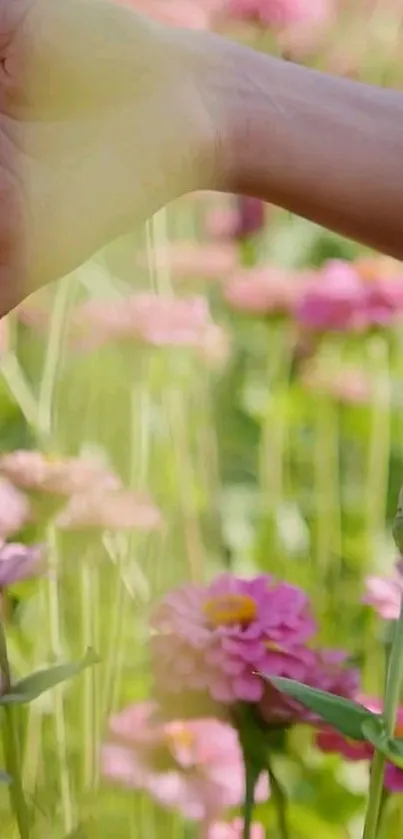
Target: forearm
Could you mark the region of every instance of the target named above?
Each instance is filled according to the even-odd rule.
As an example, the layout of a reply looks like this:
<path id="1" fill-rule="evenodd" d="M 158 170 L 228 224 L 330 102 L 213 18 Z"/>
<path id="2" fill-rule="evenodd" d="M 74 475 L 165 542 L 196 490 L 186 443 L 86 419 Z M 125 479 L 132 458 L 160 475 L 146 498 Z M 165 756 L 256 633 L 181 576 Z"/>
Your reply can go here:
<path id="1" fill-rule="evenodd" d="M 256 196 L 287 209 L 335 231 L 399 258 L 403 258 L 403 94 L 332 77 L 263 55 L 217 39 L 211 54 L 208 77 L 211 96 L 217 107 L 216 118 L 219 129 L 219 159 L 217 187 L 225 191 Z"/>

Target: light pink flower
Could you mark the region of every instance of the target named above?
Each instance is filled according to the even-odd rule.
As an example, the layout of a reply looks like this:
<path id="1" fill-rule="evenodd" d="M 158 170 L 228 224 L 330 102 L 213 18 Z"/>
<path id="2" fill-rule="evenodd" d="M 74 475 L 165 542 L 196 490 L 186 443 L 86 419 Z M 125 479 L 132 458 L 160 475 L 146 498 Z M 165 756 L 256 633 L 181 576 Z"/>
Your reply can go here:
<path id="1" fill-rule="evenodd" d="M 154 346 L 188 347 L 198 350 L 204 347 L 209 332 L 215 325 L 211 319 L 207 303 L 203 297 L 174 298 L 158 296 L 145 293 L 140 293 L 117 301 L 102 303 L 91 301 L 83 305 L 77 313 L 76 322 L 82 345 L 90 347 L 114 340 L 139 342 Z"/>
<path id="2" fill-rule="evenodd" d="M 403 577 L 396 568 L 390 577 L 384 577 L 373 575 L 367 577 L 365 583 L 366 591 L 363 602 L 373 607 L 384 620 L 396 620 L 399 616 L 401 599 L 403 594 Z"/>
<path id="3" fill-rule="evenodd" d="M 310 611 L 307 597 L 302 590 L 264 575 L 246 581 L 229 574 L 223 574 L 206 586 L 187 585 L 174 590 L 164 598 L 153 614 L 151 624 L 155 632 L 151 642 L 156 671 L 157 684 L 160 690 L 168 694 L 186 692 L 203 692 L 210 695 L 214 701 L 226 704 L 241 700 L 258 703 L 264 693 L 264 683 L 255 671 L 302 680 L 313 659 L 313 654 L 305 645 L 315 632 L 316 626 Z"/>
<path id="4" fill-rule="evenodd" d="M 158 247 L 153 254 L 157 266 L 161 269 L 169 270 L 172 281 L 176 284 L 194 283 L 199 280 L 221 283 L 230 273 L 236 269 L 239 263 L 238 253 L 234 244 L 229 242 L 215 243 L 199 243 L 195 241 L 172 241 L 167 247 Z M 146 265 L 146 257 L 141 257 L 141 263 Z"/>
<path id="5" fill-rule="evenodd" d="M 109 741 L 102 749 L 102 768 L 105 776 L 128 787 L 144 789 L 163 806 L 180 810 L 186 818 L 205 821 L 214 819 L 227 809 L 238 806 L 242 803 L 244 792 L 244 780 L 242 756 L 237 735 L 232 727 L 213 718 L 164 722 L 158 715 L 158 706 L 154 703 L 147 702 L 132 705 L 111 718 L 109 728 Z M 266 799 L 268 795 L 268 777 L 263 774 L 258 785 L 258 800 Z"/>
<path id="6" fill-rule="evenodd" d="M 5 539 L 17 532 L 27 523 L 30 517 L 30 507 L 29 502 L 25 495 L 20 492 L 11 482 L 4 478 L 0 477 L 0 540 Z"/>
<path id="7" fill-rule="evenodd" d="M 236 818 L 230 822 L 216 822 L 211 825 L 207 832 L 206 839 L 242 839 L 243 833 L 243 820 L 240 818 Z M 252 823 L 250 831 L 250 839 L 264 839 L 265 834 L 264 827 L 258 823 Z"/>
<path id="8" fill-rule="evenodd" d="M 302 369 L 300 378 L 302 384 L 307 390 L 326 395 L 346 404 L 359 405 L 368 403 L 371 399 L 372 389 L 369 377 L 365 370 L 350 365 L 346 365 L 334 370 L 323 367 L 323 369 L 314 362 Z"/>
<path id="9" fill-rule="evenodd" d="M 315 25 L 323 22 L 328 18 L 333 8 L 330 0 L 228 0 L 228 12 L 231 17 L 280 29 L 294 24 Z"/>
<path id="10" fill-rule="evenodd" d="M 115 1 L 131 6 L 137 11 L 147 15 L 152 18 L 166 25 L 182 28 L 203 30 L 209 28 L 212 18 L 208 5 L 204 6 L 202 2 L 183 0 L 117 0 Z"/>
<path id="11" fill-rule="evenodd" d="M 305 275 L 296 275 L 286 271 L 268 266 L 260 266 L 256 268 L 241 270 L 229 278 L 224 288 L 224 295 L 227 302 L 235 309 L 252 314 L 267 315 L 283 315 L 292 313 L 299 301 L 303 292 L 305 280 Z"/>
<path id="12" fill-rule="evenodd" d="M 372 745 L 366 742 L 359 742 L 350 740 L 346 738 L 336 730 L 328 727 L 324 727 L 316 736 L 316 743 L 321 750 L 327 753 L 337 753 L 351 761 L 371 760 L 374 752 Z M 392 764 L 388 763 L 386 767 L 385 778 L 385 786 L 391 792 L 403 792 L 403 770 Z M 378 699 L 361 695 L 356 695 L 356 701 L 374 713 L 382 713 L 382 702 Z M 403 737 L 403 706 L 398 711 L 397 719 L 395 729 L 395 737 Z"/>
<path id="13" fill-rule="evenodd" d="M 38 451 L 18 450 L 0 457 L 0 473 L 16 486 L 23 489 L 61 495 L 69 495 L 80 492 L 84 492 L 94 486 L 107 486 L 112 487 L 120 485 L 118 480 L 105 465 L 95 459 L 72 457 L 48 457 Z"/>
<path id="14" fill-rule="evenodd" d="M 123 489 L 96 488 L 89 491 L 71 496 L 67 504 L 61 511 L 56 519 L 56 523 L 61 529 L 74 530 L 86 528 L 156 530 L 162 525 L 162 517 L 160 511 L 146 495 Z"/>

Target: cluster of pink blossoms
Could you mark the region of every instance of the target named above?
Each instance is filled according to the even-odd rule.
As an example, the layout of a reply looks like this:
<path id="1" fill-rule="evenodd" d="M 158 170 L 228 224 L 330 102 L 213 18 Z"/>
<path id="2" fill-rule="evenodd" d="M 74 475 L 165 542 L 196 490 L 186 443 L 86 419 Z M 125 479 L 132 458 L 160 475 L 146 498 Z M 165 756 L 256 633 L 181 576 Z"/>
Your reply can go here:
<path id="1" fill-rule="evenodd" d="M 85 457 L 49 457 L 37 451 L 20 450 L 3 455 L 0 460 L 0 491 L 7 492 L 10 506 L 4 505 L 3 518 L 9 515 L 8 527 L 12 518 L 14 530 L 17 523 L 17 500 L 19 505 L 18 530 L 34 513 L 39 498 L 51 497 L 53 506 L 56 510 L 56 523 L 61 529 L 78 530 L 85 528 L 156 530 L 162 525 L 162 517 L 160 511 L 148 496 L 127 490 L 113 471 L 98 459 Z"/>
<path id="2" fill-rule="evenodd" d="M 357 674 L 345 666 L 346 655 L 338 651 L 316 650 L 311 645 L 317 630 L 306 594 L 299 588 L 263 575 L 247 580 L 224 573 L 207 586 L 186 585 L 169 593 L 156 608 L 151 623 L 154 633 L 151 639 L 151 645 L 156 681 L 159 692 L 169 697 L 189 693 L 203 694 L 217 703 L 228 705 L 241 701 L 257 704 L 260 713 L 267 724 L 290 724 L 296 721 L 311 721 L 313 716 L 274 690 L 259 674 L 291 678 L 348 697 L 357 691 Z"/>

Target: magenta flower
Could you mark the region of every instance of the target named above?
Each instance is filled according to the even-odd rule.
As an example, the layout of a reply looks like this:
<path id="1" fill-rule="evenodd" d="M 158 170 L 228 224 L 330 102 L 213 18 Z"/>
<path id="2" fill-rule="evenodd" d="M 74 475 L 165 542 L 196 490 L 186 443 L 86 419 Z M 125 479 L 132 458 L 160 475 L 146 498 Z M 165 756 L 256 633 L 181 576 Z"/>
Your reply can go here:
<path id="1" fill-rule="evenodd" d="M 109 728 L 110 741 L 102 749 L 102 771 L 107 778 L 130 788 L 138 788 L 146 791 L 163 806 L 180 810 L 186 818 L 203 821 L 213 820 L 230 808 L 239 806 L 243 802 L 244 788 L 242 756 L 236 732 L 232 727 L 213 718 L 184 721 L 164 722 L 158 715 L 158 707 L 155 703 L 145 702 L 130 706 L 111 718 Z M 263 774 L 258 785 L 258 801 L 268 797 L 268 778 Z"/>
<path id="2" fill-rule="evenodd" d="M 243 833 L 243 820 L 240 818 L 236 818 L 230 822 L 214 822 L 208 829 L 206 835 L 206 839 L 242 839 Z M 258 823 L 251 824 L 250 835 L 250 839 L 264 839 L 265 834 L 264 827 Z"/>
<path id="3" fill-rule="evenodd" d="M 399 616 L 400 608 L 400 604 L 403 592 L 403 577 L 396 567 L 394 573 L 389 578 L 372 575 L 367 577 L 365 582 L 366 588 L 366 593 L 363 599 L 364 603 L 371 605 L 380 616 L 386 620 L 396 620 Z"/>
<path id="4" fill-rule="evenodd" d="M 371 744 L 364 742 L 358 742 L 349 740 L 332 728 L 325 727 L 316 735 L 316 743 L 321 750 L 328 753 L 337 753 L 351 761 L 371 760 L 373 755 L 374 750 Z M 391 792 L 403 792 L 403 770 L 392 764 L 388 763 L 386 767 L 385 778 L 385 786 Z M 382 701 L 362 695 L 357 695 L 355 700 L 374 713 L 382 713 Z M 403 737 L 403 706 L 398 711 L 397 720 L 395 730 L 395 737 Z"/>
<path id="5" fill-rule="evenodd" d="M 42 545 L 26 545 L 18 543 L 0 543 L 0 589 L 6 588 L 14 584 L 39 575 L 44 571 L 44 553 Z"/>
<path id="6" fill-rule="evenodd" d="M 377 327 L 387 327 L 403 316 L 403 272 L 397 276 L 382 275 L 369 277 L 360 263 L 355 264 L 338 260 L 328 262 L 314 277 L 310 285 L 308 285 L 296 311 L 296 317 L 305 329 L 321 332 L 331 331 L 338 332 L 360 332 Z"/>
<path id="7" fill-rule="evenodd" d="M 303 590 L 263 575 L 247 581 L 228 574 L 222 574 L 206 587 L 190 585 L 176 589 L 166 596 L 155 610 L 151 624 L 155 632 L 151 642 L 158 688 L 164 693 L 203 692 L 217 702 L 232 703 L 239 700 L 259 703 L 264 693 L 264 682 L 255 671 L 302 680 L 314 660 L 314 654 L 305 646 L 315 633 L 316 625 L 309 608 L 308 599 Z"/>

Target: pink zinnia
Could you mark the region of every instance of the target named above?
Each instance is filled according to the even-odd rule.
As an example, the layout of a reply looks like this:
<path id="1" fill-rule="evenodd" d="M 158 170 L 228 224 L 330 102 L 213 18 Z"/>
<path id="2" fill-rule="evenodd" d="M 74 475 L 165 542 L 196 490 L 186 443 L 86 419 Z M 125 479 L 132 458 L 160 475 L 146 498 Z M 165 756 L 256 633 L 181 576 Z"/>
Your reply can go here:
<path id="1" fill-rule="evenodd" d="M 237 268 L 239 261 L 237 249 L 234 244 L 229 242 L 217 243 L 199 243 L 195 241 L 177 240 L 164 247 L 157 248 L 153 256 L 159 269 L 168 270 L 174 284 L 193 284 L 199 280 L 221 283 L 232 272 Z M 148 265 L 148 260 L 145 255 L 141 260 L 144 265 Z"/>
<path id="2" fill-rule="evenodd" d="M 314 25 L 326 21 L 331 13 L 333 6 L 330 0 L 228 0 L 228 12 L 233 18 L 281 29 L 294 24 Z"/>
<path id="3" fill-rule="evenodd" d="M 366 577 L 366 592 L 363 599 L 365 603 L 372 606 L 384 620 L 396 620 L 399 616 L 401 599 L 403 595 L 403 577 L 396 566 L 393 574 L 389 577 L 385 577 L 373 575 Z"/>
<path id="4" fill-rule="evenodd" d="M 115 340 L 142 343 L 158 347 L 186 347 L 202 351 L 209 339 L 210 330 L 217 328 L 211 319 L 207 301 L 201 297 L 171 298 L 144 293 L 140 293 L 116 301 L 105 303 L 90 301 L 80 308 L 76 316 L 77 336 L 82 346 L 93 347 Z"/>
<path id="5" fill-rule="evenodd" d="M 230 822 L 216 822 L 211 825 L 207 831 L 206 839 L 242 839 L 243 833 L 243 820 L 240 818 L 236 818 Z M 263 825 L 256 823 L 252 823 L 250 831 L 250 839 L 264 839 L 265 833 Z"/>
<path id="6" fill-rule="evenodd" d="M 25 495 L 20 492 L 11 482 L 4 478 L 0 477 L 0 540 L 4 539 L 17 532 L 27 523 L 30 517 L 30 507 L 29 502 Z"/>
<path id="7" fill-rule="evenodd" d="M 132 705 L 111 718 L 109 728 L 110 741 L 102 748 L 102 765 L 104 774 L 112 780 L 128 787 L 144 789 L 163 806 L 180 810 L 186 818 L 206 821 L 215 819 L 228 809 L 241 805 L 244 795 L 244 777 L 242 756 L 237 735 L 232 727 L 213 718 L 184 721 L 164 722 L 158 715 L 158 707 L 155 703 L 146 702 Z M 262 775 L 258 785 L 258 800 L 265 800 L 268 795 L 268 781 L 266 775 Z"/>
<path id="8" fill-rule="evenodd" d="M 332 728 L 324 727 L 317 735 L 316 740 L 318 747 L 323 751 L 327 753 L 338 753 L 348 760 L 352 761 L 371 760 L 374 752 L 372 745 L 366 742 L 360 742 L 349 740 Z M 385 785 L 388 790 L 392 792 L 403 792 L 403 770 L 389 762 L 386 767 L 385 780 Z M 358 694 L 355 700 L 374 713 L 382 713 L 382 703 L 380 700 Z M 401 707 L 398 712 L 395 730 L 395 737 L 403 737 L 403 707 Z"/>
<path id="9" fill-rule="evenodd" d="M 302 680 L 315 657 L 305 645 L 315 632 L 316 626 L 309 608 L 308 598 L 302 590 L 264 575 L 246 581 L 230 574 L 223 574 L 206 586 L 187 585 L 177 589 L 166 596 L 155 610 L 152 621 L 155 633 L 151 641 L 159 690 L 168 694 L 199 691 L 210 695 L 215 702 L 232 703 L 238 700 L 258 702 L 264 694 L 264 683 L 255 671 Z"/>
<path id="10" fill-rule="evenodd" d="M 224 288 L 224 295 L 226 300 L 232 308 L 247 313 L 259 315 L 284 315 L 292 313 L 303 292 L 305 277 L 293 274 L 284 270 L 267 266 L 260 266 L 256 268 L 241 270 L 229 278 Z"/>
<path id="11" fill-rule="evenodd" d="M 299 680 L 312 687 L 340 696 L 351 699 L 355 697 L 358 689 L 359 679 L 358 671 L 348 666 L 348 656 L 345 651 L 330 649 L 320 649 L 313 651 L 311 660 L 306 668 L 303 677 Z M 289 725 L 299 723 L 314 723 L 318 722 L 317 716 L 295 701 L 278 692 L 267 682 L 262 700 L 259 704 L 259 714 L 266 723 L 271 726 L 280 724 Z"/>
<path id="12" fill-rule="evenodd" d="M 37 451 L 25 450 L 19 450 L 3 455 L 0 459 L 0 472 L 17 487 L 27 490 L 38 492 L 51 493 L 57 495 L 69 495 L 80 492 L 84 492 L 93 487 L 105 486 L 114 487 L 120 484 L 118 480 L 104 464 L 95 459 L 75 457 L 71 458 L 59 456 L 49 457 Z"/>
<path id="13" fill-rule="evenodd" d="M 61 529 L 72 530 L 79 530 L 87 528 L 154 530 L 159 528 L 162 523 L 161 513 L 151 500 L 146 495 L 123 489 L 104 489 L 100 488 L 71 496 L 67 504 L 61 511 L 56 519 L 56 523 Z"/>

